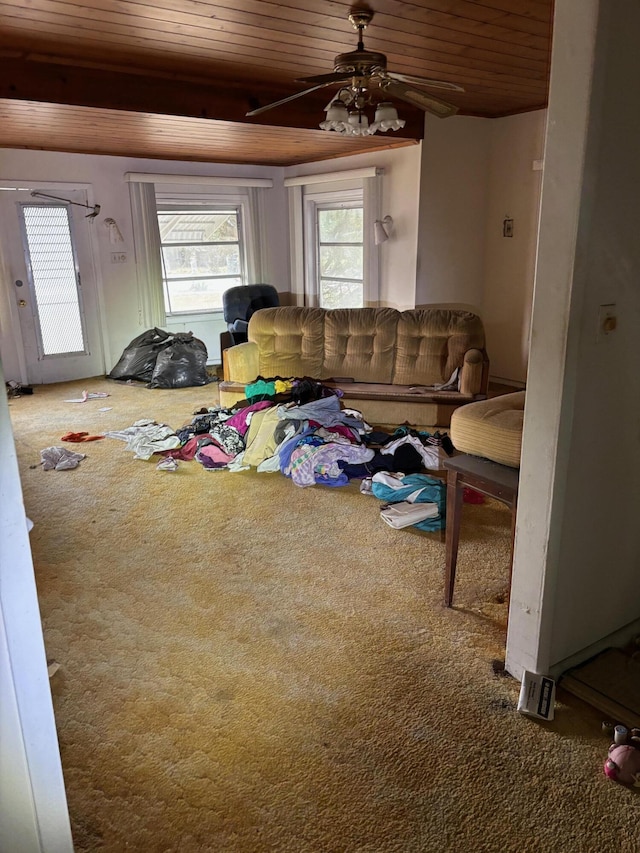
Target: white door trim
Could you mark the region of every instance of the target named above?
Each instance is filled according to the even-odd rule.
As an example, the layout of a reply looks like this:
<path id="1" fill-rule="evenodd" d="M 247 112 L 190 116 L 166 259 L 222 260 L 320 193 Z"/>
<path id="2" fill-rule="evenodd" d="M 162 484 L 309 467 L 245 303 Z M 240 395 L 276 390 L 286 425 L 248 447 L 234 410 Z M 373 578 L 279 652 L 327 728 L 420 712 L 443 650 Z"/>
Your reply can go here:
<path id="1" fill-rule="evenodd" d="M 102 354 L 101 372 L 106 372 L 108 364 L 111 364 L 111 354 L 108 342 L 109 338 L 106 320 L 106 314 L 102 273 L 96 227 L 88 227 L 87 253 L 94 284 L 97 320 L 97 328 L 99 339 L 93 343 L 99 347 Z M 20 329 L 20 319 L 16 302 L 13 296 L 13 283 L 9 277 L 5 259 L 2 279 L 6 282 L 1 299 L 9 313 L 11 321 L 7 328 L 0 327 L 4 338 L 9 338 L 16 353 L 21 376 L 19 382 L 27 383 L 27 367 L 24 352 L 24 343 Z M 96 204 L 93 185 L 85 182 L 25 180 L 5 179 L 0 176 L 0 193 L 14 191 L 30 192 L 34 190 L 85 191 L 87 199 L 87 204 L 92 207 Z M 96 220 L 92 225 L 99 226 Z"/>

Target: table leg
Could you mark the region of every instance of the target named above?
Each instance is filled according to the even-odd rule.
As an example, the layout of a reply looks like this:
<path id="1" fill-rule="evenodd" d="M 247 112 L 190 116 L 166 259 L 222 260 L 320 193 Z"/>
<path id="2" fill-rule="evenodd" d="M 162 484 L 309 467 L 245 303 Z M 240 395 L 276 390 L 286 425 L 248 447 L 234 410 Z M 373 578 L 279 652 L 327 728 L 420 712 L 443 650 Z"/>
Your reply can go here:
<path id="1" fill-rule="evenodd" d="M 457 560 L 463 491 L 460 475 L 457 471 L 451 469 L 448 471 L 447 488 L 446 529 L 446 559 L 444 604 L 448 607 L 452 605 Z"/>

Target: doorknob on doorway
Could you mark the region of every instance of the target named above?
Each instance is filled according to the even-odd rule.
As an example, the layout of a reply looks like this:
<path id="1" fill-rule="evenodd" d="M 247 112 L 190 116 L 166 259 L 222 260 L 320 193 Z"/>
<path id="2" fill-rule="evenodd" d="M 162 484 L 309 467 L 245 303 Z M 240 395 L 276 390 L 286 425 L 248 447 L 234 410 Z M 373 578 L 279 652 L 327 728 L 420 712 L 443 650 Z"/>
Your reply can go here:
<path id="1" fill-rule="evenodd" d="M 22 299 L 21 298 L 18 302 L 19 307 L 25 307 L 27 304 L 26 300 Z"/>

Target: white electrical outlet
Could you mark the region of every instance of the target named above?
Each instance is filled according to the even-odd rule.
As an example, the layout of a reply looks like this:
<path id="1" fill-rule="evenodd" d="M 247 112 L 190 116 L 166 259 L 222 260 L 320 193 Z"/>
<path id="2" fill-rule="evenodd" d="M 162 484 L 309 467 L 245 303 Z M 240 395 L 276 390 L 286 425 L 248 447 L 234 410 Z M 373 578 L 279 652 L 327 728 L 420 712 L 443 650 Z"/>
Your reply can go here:
<path id="1" fill-rule="evenodd" d="M 127 263 L 127 252 L 111 252 L 111 264 L 122 263 Z"/>

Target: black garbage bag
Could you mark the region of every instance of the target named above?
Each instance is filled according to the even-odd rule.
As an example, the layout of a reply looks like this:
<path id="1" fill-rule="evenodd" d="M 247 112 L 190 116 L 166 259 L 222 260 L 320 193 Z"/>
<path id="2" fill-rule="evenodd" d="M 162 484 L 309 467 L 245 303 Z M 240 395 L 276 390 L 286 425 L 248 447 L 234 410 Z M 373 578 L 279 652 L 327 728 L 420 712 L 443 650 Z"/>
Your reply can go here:
<path id="1" fill-rule="evenodd" d="M 172 343 L 174 335 L 161 329 L 154 328 L 146 331 L 137 337 L 126 347 L 117 363 L 108 375 L 108 378 L 119 380 L 134 380 L 150 382 L 152 378 L 158 355 L 161 351 Z"/>
<path id="2" fill-rule="evenodd" d="M 206 346 L 203 341 L 194 337 L 191 332 L 174 334 L 172 342 L 158 353 L 154 370 L 148 388 L 174 388 L 204 385 L 211 381 L 206 369 L 206 364 L 208 355 Z"/>

